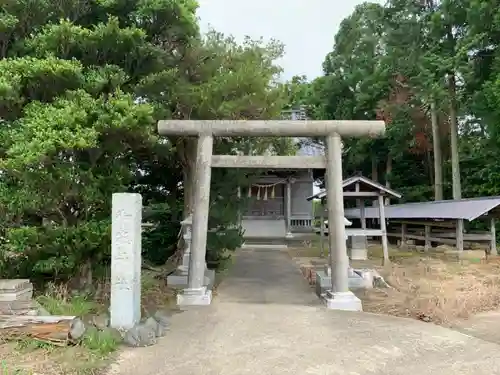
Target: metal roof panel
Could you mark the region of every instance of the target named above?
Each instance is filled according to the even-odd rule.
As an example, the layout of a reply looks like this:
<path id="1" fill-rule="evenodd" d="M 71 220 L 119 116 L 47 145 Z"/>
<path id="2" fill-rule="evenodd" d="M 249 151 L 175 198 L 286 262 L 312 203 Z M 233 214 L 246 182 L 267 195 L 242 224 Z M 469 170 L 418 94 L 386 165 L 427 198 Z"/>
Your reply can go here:
<path id="1" fill-rule="evenodd" d="M 500 205 L 500 195 L 493 197 L 484 197 L 455 200 L 449 200 L 426 202 L 418 202 L 396 205 L 385 206 L 385 215 L 387 219 L 462 219 L 470 221 L 474 220 L 490 211 Z M 366 218 L 379 218 L 379 207 L 366 207 L 365 212 Z M 356 208 L 354 209 L 345 209 L 345 216 L 348 218 L 360 218 L 360 210 Z"/>

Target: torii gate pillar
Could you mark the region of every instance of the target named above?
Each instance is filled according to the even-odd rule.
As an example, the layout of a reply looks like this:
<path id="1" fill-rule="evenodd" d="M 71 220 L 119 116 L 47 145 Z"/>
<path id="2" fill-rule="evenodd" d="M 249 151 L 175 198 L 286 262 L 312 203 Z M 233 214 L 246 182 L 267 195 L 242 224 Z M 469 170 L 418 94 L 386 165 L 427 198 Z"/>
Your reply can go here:
<path id="1" fill-rule="evenodd" d="M 192 243 L 187 288 L 178 297 L 178 305 L 208 305 L 211 301 L 211 292 L 203 284 L 204 278 L 210 192 L 211 167 L 257 168 L 266 169 L 290 168 L 297 165 L 296 157 L 288 156 L 261 157 L 257 156 L 213 156 L 213 136 L 258 136 L 287 137 L 299 136 L 308 137 L 326 136 L 327 151 L 325 157 L 301 157 L 300 166 L 306 168 L 326 168 L 327 182 L 326 180 L 329 230 L 329 243 L 331 251 L 332 286 L 324 297 L 327 307 L 333 309 L 362 311 L 361 301 L 348 289 L 348 269 L 349 265 L 345 237 L 342 179 L 342 147 L 341 136 L 357 137 L 382 135 L 385 131 L 385 124 L 381 121 L 283 121 L 279 120 L 269 121 L 213 121 L 167 120 L 158 122 L 159 135 L 198 136 L 196 168 L 194 186 L 194 207 L 192 225 Z"/>

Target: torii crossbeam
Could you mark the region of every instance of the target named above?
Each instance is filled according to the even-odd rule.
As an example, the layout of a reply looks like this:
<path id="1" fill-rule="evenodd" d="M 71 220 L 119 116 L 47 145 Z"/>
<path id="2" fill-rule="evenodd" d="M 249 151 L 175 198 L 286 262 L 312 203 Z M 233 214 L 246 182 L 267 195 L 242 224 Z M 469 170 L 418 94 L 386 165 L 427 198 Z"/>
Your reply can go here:
<path id="1" fill-rule="evenodd" d="M 281 120 L 263 121 L 253 120 L 249 121 L 213 120 L 164 120 L 158 122 L 158 130 L 160 135 L 198 136 L 194 188 L 191 253 L 188 278 L 188 286 L 178 298 L 178 303 L 188 305 L 205 305 L 211 303 L 211 291 L 204 286 L 205 262 L 209 207 L 211 171 L 211 167 L 236 168 L 264 168 L 275 169 L 302 166 L 306 168 L 326 168 L 326 182 L 329 228 L 329 239 L 331 252 L 330 263 L 332 271 L 332 287 L 325 298 L 327 307 L 334 309 L 351 310 L 361 310 L 361 303 L 348 288 L 348 269 L 349 265 L 345 237 L 342 179 L 342 146 L 341 137 L 378 137 L 385 133 L 385 124 L 381 121 L 313 121 Z M 302 158 L 298 164 L 295 156 L 268 157 L 254 156 L 213 155 L 213 136 L 219 136 L 322 137 L 326 138 L 326 156 L 320 157 Z"/>

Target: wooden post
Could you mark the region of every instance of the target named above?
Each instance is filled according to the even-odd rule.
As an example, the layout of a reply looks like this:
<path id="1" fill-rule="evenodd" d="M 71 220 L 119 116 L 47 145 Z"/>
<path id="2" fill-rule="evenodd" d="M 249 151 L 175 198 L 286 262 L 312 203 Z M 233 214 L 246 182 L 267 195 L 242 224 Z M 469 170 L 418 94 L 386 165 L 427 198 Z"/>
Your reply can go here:
<path id="1" fill-rule="evenodd" d="M 324 245 L 325 227 L 324 220 L 325 222 L 324 213 L 325 209 L 324 205 L 324 201 L 322 198 L 320 201 L 320 257 L 324 257 Z"/>
<path id="2" fill-rule="evenodd" d="M 406 223 L 402 223 L 401 226 L 401 239 L 400 248 L 405 248 L 406 246 L 406 239 L 407 227 Z"/>
<path id="3" fill-rule="evenodd" d="M 286 210 L 286 236 L 288 237 L 292 237 L 291 230 L 291 184 L 290 180 L 287 180 L 286 187 L 286 202 L 285 206 Z"/>
<path id="4" fill-rule="evenodd" d="M 435 191 L 435 201 L 443 200 L 443 171 L 441 145 L 441 138 L 439 126 L 438 111 L 436 108 L 436 102 L 434 98 L 432 98 L 431 103 L 431 124 L 433 136 L 432 138 L 433 140 L 434 169 Z"/>
<path id="5" fill-rule="evenodd" d="M 358 248 L 355 250 L 351 249 L 351 259 L 354 259 L 353 254 L 354 253 L 357 259 L 367 260 L 368 238 L 365 231 L 367 227 L 366 222 L 366 218 L 365 203 L 364 199 L 356 199 L 356 204 L 360 211 L 360 217 L 361 227 L 363 230 L 363 239 L 364 247 L 361 253 Z M 359 182 L 355 185 L 356 192 L 360 192 L 360 186 Z M 351 244 L 354 244 L 355 241 L 358 241 L 358 239 L 351 238 L 352 241 Z M 359 242 L 356 243 L 359 244 Z"/>
<path id="6" fill-rule="evenodd" d="M 424 247 L 426 252 L 430 250 L 431 246 L 430 236 L 431 232 L 431 228 L 429 225 L 425 225 L 425 247 Z"/>
<path id="7" fill-rule="evenodd" d="M 363 199 L 360 199 L 360 212 L 361 228 L 365 231 L 367 227 L 366 222 L 366 218 L 365 203 Z"/>
<path id="8" fill-rule="evenodd" d="M 385 215 L 385 211 L 384 198 L 381 194 L 378 198 L 379 212 L 380 224 L 382 235 L 382 242 L 383 254 L 384 258 L 383 261 L 383 265 L 386 265 L 390 263 L 388 245 L 387 232 Z"/>
<path id="9" fill-rule="evenodd" d="M 491 240 L 490 241 L 490 255 L 494 256 L 498 255 L 497 251 L 496 242 L 496 222 L 495 218 L 491 218 L 490 223 Z"/>
<path id="10" fill-rule="evenodd" d="M 237 207 L 240 207 L 241 193 L 241 188 L 239 185 L 237 188 L 237 195 L 239 206 Z M 242 212 L 240 208 L 238 208 L 238 225 L 241 225 L 242 221 Z"/>
<path id="11" fill-rule="evenodd" d="M 458 219 L 456 222 L 456 247 L 459 252 L 463 252 L 464 248 L 464 223 L 463 219 Z"/>
<path id="12" fill-rule="evenodd" d="M 356 205 L 360 210 L 360 217 L 361 227 L 362 229 L 366 229 L 366 223 L 365 204 L 364 199 L 357 199 L 356 201 Z M 358 181 L 355 186 L 355 190 L 356 192 L 360 192 L 360 185 Z"/>

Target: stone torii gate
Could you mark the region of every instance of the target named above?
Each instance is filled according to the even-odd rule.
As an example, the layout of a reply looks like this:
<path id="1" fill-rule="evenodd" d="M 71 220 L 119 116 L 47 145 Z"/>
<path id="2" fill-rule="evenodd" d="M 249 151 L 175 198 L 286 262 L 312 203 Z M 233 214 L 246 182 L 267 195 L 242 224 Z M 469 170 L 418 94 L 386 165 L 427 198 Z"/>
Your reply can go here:
<path id="1" fill-rule="evenodd" d="M 385 124 L 381 121 L 318 121 L 274 120 L 270 121 L 252 120 L 248 121 L 216 120 L 164 120 L 158 122 L 159 135 L 197 136 L 197 156 L 193 187 L 194 187 L 191 253 L 188 276 L 188 286 L 179 297 L 178 303 L 185 305 L 206 305 L 211 303 L 211 291 L 204 286 L 205 262 L 208 222 L 211 174 L 211 167 L 226 168 L 293 169 L 299 168 L 314 169 L 326 169 L 326 180 L 329 240 L 331 252 L 330 264 L 332 271 L 332 286 L 326 297 L 327 308 L 346 310 L 361 310 L 361 303 L 348 288 L 348 273 L 349 263 L 346 246 L 345 235 L 342 178 L 342 136 L 352 137 L 379 136 L 385 132 Z M 326 156 L 269 156 L 213 155 L 213 136 L 308 137 L 326 137 Z"/>

